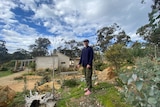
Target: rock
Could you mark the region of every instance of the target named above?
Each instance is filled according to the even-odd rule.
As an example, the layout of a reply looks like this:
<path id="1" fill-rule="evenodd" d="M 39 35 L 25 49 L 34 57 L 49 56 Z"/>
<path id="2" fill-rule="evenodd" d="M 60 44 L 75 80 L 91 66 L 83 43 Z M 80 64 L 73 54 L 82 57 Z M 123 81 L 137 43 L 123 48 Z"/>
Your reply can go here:
<path id="1" fill-rule="evenodd" d="M 7 86 L 0 86 L 0 97 L 1 95 L 0 100 L 0 107 L 7 107 L 8 103 L 12 101 L 14 98 L 16 94 L 16 92 Z"/>
<path id="2" fill-rule="evenodd" d="M 132 66 L 127 66 L 127 69 L 130 70 L 134 67 Z"/>
<path id="3" fill-rule="evenodd" d="M 95 82 L 94 85 L 96 86 L 100 83 L 97 82 Z"/>

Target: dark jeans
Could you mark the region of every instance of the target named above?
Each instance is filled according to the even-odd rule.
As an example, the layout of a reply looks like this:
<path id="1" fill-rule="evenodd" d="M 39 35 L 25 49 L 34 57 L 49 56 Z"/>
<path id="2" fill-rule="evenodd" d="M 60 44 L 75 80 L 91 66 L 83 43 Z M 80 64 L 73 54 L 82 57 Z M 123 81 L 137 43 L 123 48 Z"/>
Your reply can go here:
<path id="1" fill-rule="evenodd" d="M 92 91 L 91 90 L 92 86 L 92 68 L 89 68 L 89 69 L 85 67 L 83 67 L 83 72 L 85 76 L 86 83 L 88 90 Z"/>

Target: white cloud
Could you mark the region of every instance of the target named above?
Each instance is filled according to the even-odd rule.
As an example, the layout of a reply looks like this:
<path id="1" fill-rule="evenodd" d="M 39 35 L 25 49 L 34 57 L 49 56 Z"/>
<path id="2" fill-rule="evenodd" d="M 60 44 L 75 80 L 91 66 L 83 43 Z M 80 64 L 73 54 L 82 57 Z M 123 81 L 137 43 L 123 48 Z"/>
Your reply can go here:
<path id="1" fill-rule="evenodd" d="M 12 52 L 19 48 L 22 48 L 28 50 L 28 46 L 34 43 L 34 42 L 37 37 L 37 35 L 33 35 L 31 36 L 23 34 L 23 35 L 17 32 L 16 31 L 3 29 L 1 33 L 2 33 L 0 36 L 6 41 L 6 45 L 9 50 L 9 52 Z"/>
<path id="2" fill-rule="evenodd" d="M 35 2 L 36 1 L 38 0 L 17 0 L 16 2 L 18 6 L 19 4 L 19 7 L 27 11 L 30 10 L 35 11 L 37 8 L 37 6 Z"/>
<path id="3" fill-rule="evenodd" d="M 11 12 L 11 9 L 15 8 L 16 6 L 14 3 L 8 0 L 9 1 L 3 0 L 1 0 L 0 7 L 0 22 L 8 24 L 11 23 L 17 22 L 18 21 L 14 20 L 15 16 L 13 12 Z"/>
<path id="4" fill-rule="evenodd" d="M 138 35 L 129 33 L 129 34 L 131 38 L 131 40 L 135 42 L 136 41 L 144 42 L 144 40 L 142 39 L 143 38 Z"/>
<path id="5" fill-rule="evenodd" d="M 44 4 L 40 5 L 40 8 L 39 6 L 35 12 L 34 10 L 35 14 L 34 18 L 39 19 L 40 18 L 45 19 L 50 18 L 54 18 L 55 16 L 54 9 L 51 5 Z"/>
<path id="6" fill-rule="evenodd" d="M 137 40 L 142 40 L 139 36 L 135 34 L 137 29 L 138 28 L 143 25 L 148 21 L 147 15 L 150 10 L 150 5 L 152 1 L 148 2 L 145 4 L 141 4 L 139 0 L 121 0 L 123 1 L 115 0 L 53 0 L 53 4 L 47 4 L 40 0 L 17 0 L 16 2 L 12 0 L 1 0 L 0 9 L 0 22 L 5 22 L 5 25 L 0 26 L 0 39 L 2 38 L 7 41 L 7 48 L 12 52 L 17 48 L 21 48 L 28 49 L 29 44 L 33 44 L 35 39 L 39 37 L 45 37 L 49 38 L 52 43 L 52 47 L 57 47 L 62 44 L 63 44 L 64 40 L 66 41 L 71 39 L 75 39 L 81 42 L 85 38 L 84 34 L 90 34 L 86 36 L 94 43 L 96 42 L 96 38 L 95 34 L 97 30 L 105 26 L 111 25 L 116 22 L 131 36 L 132 40 L 136 41 Z M 34 15 L 28 18 L 34 23 L 39 26 L 42 26 L 46 28 L 48 32 L 52 33 L 54 35 L 42 34 L 38 32 L 36 27 L 30 27 L 29 25 L 20 23 L 18 19 L 14 18 L 16 14 L 10 10 L 19 7 L 26 11 L 30 11 L 34 12 Z M 42 3 L 36 4 L 41 1 Z"/>

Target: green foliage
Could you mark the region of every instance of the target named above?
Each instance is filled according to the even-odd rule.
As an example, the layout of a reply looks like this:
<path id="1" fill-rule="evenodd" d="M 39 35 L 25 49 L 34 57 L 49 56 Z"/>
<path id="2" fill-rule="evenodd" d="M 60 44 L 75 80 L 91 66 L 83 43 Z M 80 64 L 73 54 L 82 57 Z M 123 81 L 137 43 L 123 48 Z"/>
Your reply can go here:
<path id="1" fill-rule="evenodd" d="M 115 23 L 114 24 L 110 26 L 104 27 L 101 29 L 97 31 L 97 37 L 98 35 L 97 40 L 97 42 L 99 45 L 102 51 L 103 52 L 107 50 L 109 46 L 113 45 L 114 44 L 120 43 L 121 44 L 127 45 L 127 43 L 131 41 L 129 36 L 126 34 L 124 30 L 120 30 L 122 29 Z"/>
<path id="2" fill-rule="evenodd" d="M 0 77 L 2 77 L 7 76 L 12 74 L 12 72 L 10 71 L 0 71 Z"/>
<path id="3" fill-rule="evenodd" d="M 8 70 L 12 71 L 14 67 L 15 62 L 14 61 L 11 61 L 7 62 L 3 64 L 2 65 L 0 69 L 0 71 L 8 71 Z"/>
<path id="4" fill-rule="evenodd" d="M 126 104 L 124 98 L 122 98 L 122 97 L 116 89 L 112 87 L 113 88 L 109 88 L 108 87 L 107 92 L 103 92 L 105 93 L 98 96 L 97 97 L 98 99 L 102 104 L 103 105 L 106 107 L 131 107 L 131 106 Z"/>
<path id="5" fill-rule="evenodd" d="M 10 60 L 9 57 L 8 51 L 5 44 L 6 44 L 6 42 L 2 40 L 0 40 L 0 65 Z"/>
<path id="6" fill-rule="evenodd" d="M 15 61 L 13 60 L 8 62 L 3 64 L 3 66 L 10 68 L 13 68 L 15 65 Z"/>
<path id="7" fill-rule="evenodd" d="M 81 42 L 79 42 L 75 40 L 68 40 L 70 41 L 65 41 L 65 43 L 61 46 L 58 47 L 57 50 L 62 53 L 70 57 L 71 58 L 75 58 L 80 56 L 81 52 L 81 47 L 83 47 L 83 43 Z"/>
<path id="8" fill-rule="evenodd" d="M 51 80 L 51 76 L 47 75 L 45 75 L 45 77 L 44 75 L 42 79 L 43 83 L 50 82 Z"/>
<path id="9" fill-rule="evenodd" d="M 16 92 L 16 95 L 13 100 L 8 106 L 9 107 L 24 107 L 25 103 L 25 100 L 24 95 L 26 95 L 22 92 L 18 92 L 17 94 Z"/>
<path id="10" fill-rule="evenodd" d="M 73 87 L 68 89 L 67 87 L 67 89 L 68 91 L 65 90 L 66 88 L 62 88 L 64 89 L 60 90 L 62 97 L 59 101 L 58 99 L 56 106 L 57 104 L 57 107 L 77 107 L 75 106 L 70 106 L 72 105 L 70 99 L 75 99 L 73 98 L 78 99 L 84 95 L 83 86 L 84 88 L 84 83 L 82 83 L 77 87 Z"/>
<path id="11" fill-rule="evenodd" d="M 137 60 L 135 69 L 134 69 L 130 72 L 121 73 L 119 76 L 119 77 L 125 85 L 122 87 L 124 87 L 124 91 L 123 92 L 126 98 L 126 101 L 136 106 L 137 107 L 159 107 L 160 103 L 160 85 L 159 87 L 160 81 L 160 66 L 156 63 L 152 61 L 148 58 L 145 58 Z"/>
<path id="12" fill-rule="evenodd" d="M 29 68 L 31 68 L 34 72 L 36 69 L 36 64 L 37 63 L 33 62 L 29 64 Z"/>
<path id="13" fill-rule="evenodd" d="M 86 84 L 82 83 L 77 87 L 70 88 L 68 89 L 67 87 L 67 92 L 64 87 L 61 91 L 62 99 L 60 99 L 57 103 L 57 107 L 80 107 L 80 102 L 88 103 L 86 104 L 89 105 L 85 107 L 87 107 L 91 105 L 94 107 L 98 107 L 99 106 L 93 104 L 99 103 L 98 104 L 103 106 L 106 107 L 131 107 L 130 105 L 126 103 L 122 95 L 115 89 L 114 85 L 110 84 L 103 82 L 105 83 L 99 83 L 98 85 L 94 86 L 93 90 L 91 95 L 86 97 L 85 95 L 84 97 L 84 89 L 85 85 Z"/>
<path id="14" fill-rule="evenodd" d="M 44 72 L 50 72 L 51 74 L 52 70 L 48 68 L 44 70 L 46 71 Z"/>
<path id="15" fill-rule="evenodd" d="M 72 79 L 68 80 L 64 80 L 63 85 L 64 86 L 71 87 L 75 87 L 79 85 L 79 81 L 78 81 L 75 79 Z"/>
<path id="16" fill-rule="evenodd" d="M 100 71 L 102 71 L 108 67 L 108 64 L 102 64 L 100 67 Z"/>
<path id="17" fill-rule="evenodd" d="M 132 46 L 130 50 L 131 53 L 133 57 L 137 58 L 138 57 L 145 57 L 147 54 L 147 46 L 144 48 L 142 44 L 136 41 Z"/>
<path id="18" fill-rule="evenodd" d="M 41 71 L 35 72 L 38 74 L 36 75 L 43 76 L 50 76 L 48 75 L 52 76 L 52 70 L 47 68 L 47 69 Z"/>
<path id="19" fill-rule="evenodd" d="M 96 70 L 102 71 L 109 66 L 108 65 L 108 64 L 103 63 L 98 61 L 99 62 L 95 62 L 94 65 L 94 66 Z"/>
<path id="20" fill-rule="evenodd" d="M 30 52 L 29 52 L 24 49 L 17 49 L 17 51 L 12 54 L 12 59 L 15 60 L 20 60 L 27 59 L 31 59 L 31 57 Z"/>
<path id="21" fill-rule="evenodd" d="M 26 96 L 27 92 L 27 80 L 26 76 L 23 78 L 24 82 L 24 86 L 23 91 Z"/>
<path id="22" fill-rule="evenodd" d="M 52 78 L 53 74 L 52 75 L 52 70 L 47 68 L 46 70 L 42 71 L 38 71 L 37 74 L 38 75 L 43 77 L 39 83 L 38 81 L 38 84 L 39 86 L 47 82 L 50 82 Z"/>
<path id="23" fill-rule="evenodd" d="M 94 92 L 92 96 L 96 98 L 104 107 L 131 107 L 130 105 L 126 103 L 123 97 L 118 91 L 119 90 L 115 89 L 114 85 L 106 83 L 100 83 L 94 88 L 95 94 Z"/>
<path id="24" fill-rule="evenodd" d="M 23 76 L 17 76 L 19 77 L 15 77 L 14 80 L 22 80 L 23 78 Z"/>
<path id="25" fill-rule="evenodd" d="M 35 44 L 29 46 L 29 48 L 33 51 L 31 52 L 32 56 L 36 57 L 37 56 L 44 56 L 48 54 L 48 47 L 49 47 L 51 43 L 48 38 L 39 38 L 35 40 Z"/>
<path id="26" fill-rule="evenodd" d="M 152 6 L 151 4 L 152 10 L 148 15 L 149 21 L 149 23 L 141 27 L 137 30 L 137 33 L 150 43 L 152 43 L 159 46 L 160 47 L 159 41 L 160 29 L 160 13 L 159 15 L 160 9 L 160 1 L 158 0 L 152 0 L 153 2 Z M 146 0 L 142 0 L 142 2 L 144 1 Z"/>
<path id="27" fill-rule="evenodd" d="M 27 72 L 29 73 L 24 73 L 23 76 L 31 75 L 35 75 L 37 73 L 33 72 Z"/>
<path id="28" fill-rule="evenodd" d="M 8 71 L 8 68 L 3 66 L 0 68 L 0 71 Z"/>
<path id="29" fill-rule="evenodd" d="M 107 51 L 106 50 L 105 56 L 108 62 L 109 61 L 113 67 L 114 65 L 116 69 L 116 71 L 119 71 L 121 66 L 129 62 L 130 64 L 132 61 L 133 60 L 131 55 L 126 47 L 122 44 L 114 44 L 112 47 L 111 45 Z"/>

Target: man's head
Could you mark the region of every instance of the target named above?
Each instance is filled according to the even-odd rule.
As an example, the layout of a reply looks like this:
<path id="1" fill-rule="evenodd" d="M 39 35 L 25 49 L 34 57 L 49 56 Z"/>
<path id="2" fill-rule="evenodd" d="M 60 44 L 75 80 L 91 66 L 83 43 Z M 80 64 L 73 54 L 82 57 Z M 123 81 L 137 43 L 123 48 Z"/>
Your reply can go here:
<path id="1" fill-rule="evenodd" d="M 89 40 L 87 39 L 86 38 L 83 42 L 83 43 L 86 48 L 89 44 Z"/>

